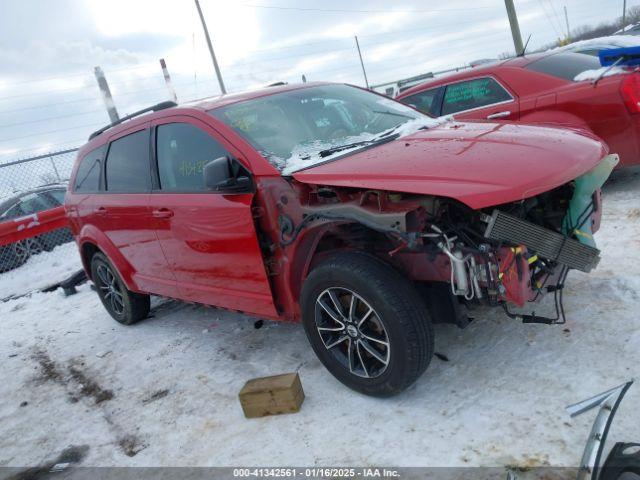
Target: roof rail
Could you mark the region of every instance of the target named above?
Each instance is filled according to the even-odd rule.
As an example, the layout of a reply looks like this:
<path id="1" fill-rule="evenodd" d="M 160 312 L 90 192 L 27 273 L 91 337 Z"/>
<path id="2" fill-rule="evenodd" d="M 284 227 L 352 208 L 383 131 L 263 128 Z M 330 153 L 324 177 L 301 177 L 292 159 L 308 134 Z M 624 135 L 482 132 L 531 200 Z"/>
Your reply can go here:
<path id="1" fill-rule="evenodd" d="M 131 114 L 125 116 L 105 126 L 100 129 L 95 131 L 89 136 L 89 140 L 91 140 L 102 133 L 111 128 L 133 118 L 145 113 L 158 111 L 169 108 L 177 106 L 177 103 L 172 101 L 164 101 L 147 108 L 137 111 Z"/>

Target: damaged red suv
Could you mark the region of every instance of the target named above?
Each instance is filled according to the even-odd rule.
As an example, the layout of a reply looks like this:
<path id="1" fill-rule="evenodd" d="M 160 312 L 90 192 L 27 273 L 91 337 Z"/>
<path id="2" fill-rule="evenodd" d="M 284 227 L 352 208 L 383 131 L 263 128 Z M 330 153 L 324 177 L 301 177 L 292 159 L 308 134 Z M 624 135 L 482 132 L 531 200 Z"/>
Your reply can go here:
<path id="1" fill-rule="evenodd" d="M 66 200 L 66 209 L 86 270 L 111 317 L 126 325 L 147 317 L 152 294 L 212 305 L 274 320 L 302 322 L 314 352 L 333 375 L 347 386 L 369 395 L 388 396 L 406 389 L 426 370 L 433 353 L 435 323 L 467 324 L 465 309 L 482 304 L 503 307 L 510 316 L 532 322 L 553 323 L 561 319 L 511 313 L 508 304 L 520 307 L 549 293 L 558 296 L 569 268 L 589 272 L 600 259 L 591 235 L 598 229 L 601 212 L 599 189 L 617 160 L 595 136 L 572 130 L 497 123 L 442 123 L 398 102 L 357 87 L 321 83 L 267 88 L 256 92 L 228 95 L 188 105 L 160 104 L 97 131 L 79 152 Z"/>

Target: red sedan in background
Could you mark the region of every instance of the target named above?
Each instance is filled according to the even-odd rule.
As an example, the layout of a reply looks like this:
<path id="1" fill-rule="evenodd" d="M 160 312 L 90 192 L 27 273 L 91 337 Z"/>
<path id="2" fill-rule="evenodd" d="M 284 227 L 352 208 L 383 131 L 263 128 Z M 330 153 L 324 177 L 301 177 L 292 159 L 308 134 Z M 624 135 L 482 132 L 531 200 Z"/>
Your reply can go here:
<path id="1" fill-rule="evenodd" d="M 583 73 L 602 68 L 597 57 L 576 53 L 564 52 L 551 54 L 541 54 L 515 58 L 468 70 L 429 81 L 400 93 L 396 99 L 433 116 L 453 115 L 460 120 L 479 119 L 520 121 L 528 123 L 541 123 L 577 127 L 593 132 L 607 143 L 611 150 L 620 156 L 619 168 L 640 164 L 640 74 L 632 70 L 615 69 L 616 75 L 608 75 L 594 82 L 595 74 L 585 80 L 578 79 L 590 76 Z"/>

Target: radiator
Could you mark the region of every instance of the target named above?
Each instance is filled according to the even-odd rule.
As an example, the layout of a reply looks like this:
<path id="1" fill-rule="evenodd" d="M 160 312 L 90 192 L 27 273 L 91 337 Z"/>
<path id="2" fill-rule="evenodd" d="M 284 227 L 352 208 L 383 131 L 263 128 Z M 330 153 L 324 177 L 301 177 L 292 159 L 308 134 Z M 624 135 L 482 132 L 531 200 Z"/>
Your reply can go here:
<path id="1" fill-rule="evenodd" d="M 495 209 L 485 232 L 485 237 L 494 240 L 508 242 L 517 245 L 525 245 L 528 250 L 547 260 L 552 260 L 573 269 L 588 272 L 597 266 L 600 259 L 599 250 L 581 243 L 562 234 L 507 214 Z"/>

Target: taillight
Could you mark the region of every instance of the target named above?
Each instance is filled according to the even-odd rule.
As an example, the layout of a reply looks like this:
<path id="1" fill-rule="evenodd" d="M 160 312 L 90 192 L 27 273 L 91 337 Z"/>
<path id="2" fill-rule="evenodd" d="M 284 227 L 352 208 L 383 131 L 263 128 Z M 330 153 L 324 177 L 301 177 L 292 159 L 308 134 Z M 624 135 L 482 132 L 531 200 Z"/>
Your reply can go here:
<path id="1" fill-rule="evenodd" d="M 640 75 L 634 73 L 626 75 L 620 87 L 620 91 L 625 104 L 630 113 L 640 113 Z"/>

